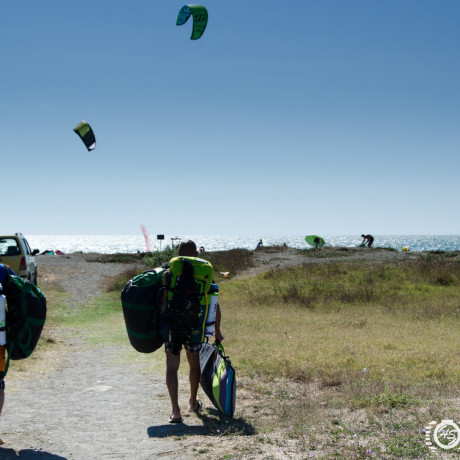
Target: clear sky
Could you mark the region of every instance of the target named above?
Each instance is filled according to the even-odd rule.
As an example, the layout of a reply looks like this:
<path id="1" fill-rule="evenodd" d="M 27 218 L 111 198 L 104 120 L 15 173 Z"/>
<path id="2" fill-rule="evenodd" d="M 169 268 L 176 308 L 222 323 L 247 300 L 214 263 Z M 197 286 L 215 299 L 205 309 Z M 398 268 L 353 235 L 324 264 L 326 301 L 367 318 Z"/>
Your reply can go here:
<path id="1" fill-rule="evenodd" d="M 23 0 L 0 0 L 0 139 L 2 202 L 1 211 L 2 232 L 33 234 L 136 234 L 143 223 L 151 233 L 182 234 L 460 234 L 460 0 L 363 0 L 205 1 L 210 20 L 201 40 L 190 41 L 192 24 L 174 25 L 182 2 L 171 0 Z M 82 120 L 88 121 L 96 132 L 97 148 L 89 153 L 72 129 Z"/>

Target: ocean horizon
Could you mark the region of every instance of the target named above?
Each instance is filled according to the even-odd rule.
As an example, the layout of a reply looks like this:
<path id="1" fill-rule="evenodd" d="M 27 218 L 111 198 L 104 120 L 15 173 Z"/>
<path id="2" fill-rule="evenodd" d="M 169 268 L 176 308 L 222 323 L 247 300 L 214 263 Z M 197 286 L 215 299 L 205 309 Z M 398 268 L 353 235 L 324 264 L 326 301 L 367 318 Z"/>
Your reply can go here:
<path id="1" fill-rule="evenodd" d="M 147 252 L 147 242 L 143 235 L 26 235 L 32 249 L 38 249 L 40 253 L 47 251 L 55 251 L 59 250 L 65 253 L 80 252 L 90 252 L 110 254 L 117 253 L 126 253 Z M 207 235 L 164 235 L 164 240 L 159 240 L 155 237 L 149 236 L 149 247 L 151 251 L 158 251 L 177 244 L 182 240 L 191 239 L 195 241 L 198 247 L 203 246 L 205 250 L 212 251 L 226 250 L 238 248 L 245 249 L 254 249 L 261 238 L 264 246 L 285 245 L 299 249 L 306 249 L 311 247 L 305 242 L 305 235 L 258 235 L 235 235 L 231 236 Z M 412 251 L 432 251 L 441 250 L 445 251 L 460 250 L 460 235 L 374 235 L 374 247 L 392 248 L 400 251 L 404 246 Z M 363 241 L 359 235 L 319 235 L 324 238 L 327 246 L 356 247 Z"/>

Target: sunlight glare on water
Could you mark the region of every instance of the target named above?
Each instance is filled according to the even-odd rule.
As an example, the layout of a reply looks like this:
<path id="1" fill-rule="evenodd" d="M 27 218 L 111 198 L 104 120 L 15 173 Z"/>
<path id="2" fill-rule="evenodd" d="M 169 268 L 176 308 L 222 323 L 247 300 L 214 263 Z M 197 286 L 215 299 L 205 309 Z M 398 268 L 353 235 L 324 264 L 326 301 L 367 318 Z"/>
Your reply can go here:
<path id="1" fill-rule="evenodd" d="M 109 254 L 118 253 L 133 253 L 146 251 L 145 238 L 141 235 L 36 235 L 26 236 L 32 249 L 37 249 L 41 252 L 48 250 L 54 251 L 59 250 L 65 253 L 80 252 L 92 252 Z M 198 247 L 202 246 L 209 251 L 225 250 L 238 248 L 249 249 L 254 249 L 258 241 L 262 238 L 264 246 L 281 245 L 285 244 L 290 247 L 302 249 L 310 248 L 304 239 L 305 235 L 277 236 L 266 235 L 254 236 L 221 236 L 187 235 L 175 236 L 165 235 L 165 239 L 161 241 L 151 238 L 150 243 L 153 250 L 163 249 L 167 246 L 176 245 L 182 240 L 191 239 L 195 241 Z M 383 247 L 401 250 L 404 246 L 413 251 L 460 250 L 460 235 L 375 235 L 374 247 Z M 355 247 L 359 245 L 362 240 L 359 235 L 321 235 L 329 246 Z"/>

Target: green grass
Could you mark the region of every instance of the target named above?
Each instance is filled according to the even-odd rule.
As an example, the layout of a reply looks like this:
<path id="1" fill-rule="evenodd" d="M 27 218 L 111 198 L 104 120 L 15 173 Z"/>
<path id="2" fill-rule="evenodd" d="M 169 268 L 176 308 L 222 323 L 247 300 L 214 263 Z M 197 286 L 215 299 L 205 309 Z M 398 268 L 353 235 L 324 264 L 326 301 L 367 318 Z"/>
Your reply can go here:
<path id="1" fill-rule="evenodd" d="M 454 385 L 460 376 L 460 364 L 451 351 L 459 347 L 458 320 L 460 313 L 460 262 L 445 259 L 441 261 L 422 259 L 412 262 L 366 266 L 349 262 L 307 265 L 281 270 L 271 271 L 252 279 L 225 284 L 221 290 L 223 320 L 234 349 L 240 359 L 241 368 L 252 375 L 258 373 L 270 376 L 282 376 L 308 380 L 314 377 L 342 381 L 352 381 L 367 368 L 366 380 L 401 383 L 417 383 L 419 379 L 427 379 L 433 385 Z M 250 338 L 249 343 L 240 337 Z M 246 353 L 249 345 L 252 353 Z"/>
<path id="2" fill-rule="evenodd" d="M 159 267 L 170 260 L 178 255 L 177 248 L 171 249 L 170 247 L 166 247 L 163 251 L 157 251 L 147 255 L 144 259 L 144 261 L 147 267 L 153 269 Z"/>

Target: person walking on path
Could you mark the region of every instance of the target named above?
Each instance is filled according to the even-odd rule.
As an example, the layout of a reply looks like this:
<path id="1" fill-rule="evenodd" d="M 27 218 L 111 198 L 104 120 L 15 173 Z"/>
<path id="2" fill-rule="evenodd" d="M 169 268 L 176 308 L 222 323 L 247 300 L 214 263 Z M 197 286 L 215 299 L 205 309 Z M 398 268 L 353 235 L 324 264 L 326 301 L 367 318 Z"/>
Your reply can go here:
<path id="1" fill-rule="evenodd" d="M 178 401 L 178 371 L 180 363 L 180 353 L 176 355 L 172 353 L 172 343 L 165 340 L 166 364 L 166 382 L 171 402 L 172 409 L 172 413 L 169 419 L 169 423 L 181 423 L 183 420 Z M 202 403 L 197 397 L 198 389 L 201 375 L 200 362 L 200 351 L 202 347 L 202 343 L 195 344 L 185 343 L 184 345 L 189 366 L 190 399 L 188 411 L 197 413 L 202 410 Z M 178 255 L 186 257 L 198 257 L 196 245 L 191 239 L 180 243 L 178 250 Z M 221 313 L 219 303 L 217 307 L 215 327 L 215 339 L 221 342 L 224 338 L 220 330 L 221 318 Z"/>
<path id="2" fill-rule="evenodd" d="M 361 247 L 362 246 L 366 245 L 366 242 L 369 248 L 373 246 L 372 245 L 374 241 L 374 237 L 371 235 L 366 235 L 362 234 L 361 237 L 363 238 L 363 242 L 361 243 Z"/>

